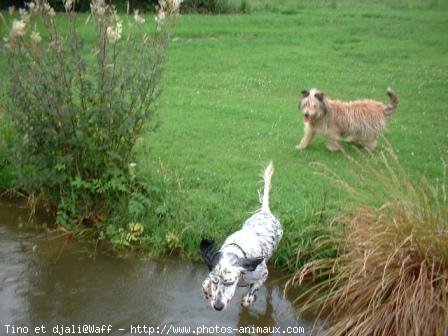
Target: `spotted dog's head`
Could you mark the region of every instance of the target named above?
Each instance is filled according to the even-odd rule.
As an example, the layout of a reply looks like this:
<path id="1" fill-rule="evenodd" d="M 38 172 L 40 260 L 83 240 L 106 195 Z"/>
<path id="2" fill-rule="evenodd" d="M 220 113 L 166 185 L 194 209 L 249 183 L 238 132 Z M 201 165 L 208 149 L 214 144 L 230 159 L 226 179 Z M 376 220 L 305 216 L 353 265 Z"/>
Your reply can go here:
<path id="1" fill-rule="evenodd" d="M 228 305 L 235 293 L 241 274 L 245 272 L 253 272 L 263 260 L 263 258 L 249 259 L 240 258 L 233 254 L 224 254 L 216 252 L 216 247 L 214 242 L 203 238 L 200 245 L 201 254 L 209 269 L 209 273 L 202 285 L 203 291 L 206 298 L 209 302 L 212 308 L 219 311 L 226 309 Z"/>
<path id="2" fill-rule="evenodd" d="M 301 90 L 301 99 L 299 105 L 299 107 L 303 115 L 305 123 L 318 119 L 322 117 L 327 113 L 328 109 L 326 98 L 324 93 L 316 89 L 311 89 L 310 91 L 306 90 Z"/>

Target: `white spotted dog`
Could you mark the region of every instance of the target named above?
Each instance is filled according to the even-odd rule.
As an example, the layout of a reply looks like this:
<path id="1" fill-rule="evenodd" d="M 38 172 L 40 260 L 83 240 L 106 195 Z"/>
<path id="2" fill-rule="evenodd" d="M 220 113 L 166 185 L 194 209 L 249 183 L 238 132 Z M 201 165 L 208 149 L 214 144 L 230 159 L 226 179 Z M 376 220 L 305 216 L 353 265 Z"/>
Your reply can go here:
<path id="1" fill-rule="evenodd" d="M 276 249 L 282 237 L 283 231 L 281 225 L 269 208 L 269 195 L 273 166 L 271 161 L 265 170 L 264 175 L 264 189 L 261 202 L 261 209 L 245 221 L 241 229 L 230 235 L 223 244 L 219 252 L 215 252 L 215 242 L 206 239 L 202 240 L 200 246 L 201 254 L 208 267 L 210 272 L 202 285 L 204 294 L 213 309 L 220 311 L 226 308 L 234 295 L 237 287 L 249 287 L 248 291 L 243 297 L 240 304 L 244 307 L 248 307 L 255 302 L 257 292 L 267 278 L 268 274 L 267 262 Z"/>

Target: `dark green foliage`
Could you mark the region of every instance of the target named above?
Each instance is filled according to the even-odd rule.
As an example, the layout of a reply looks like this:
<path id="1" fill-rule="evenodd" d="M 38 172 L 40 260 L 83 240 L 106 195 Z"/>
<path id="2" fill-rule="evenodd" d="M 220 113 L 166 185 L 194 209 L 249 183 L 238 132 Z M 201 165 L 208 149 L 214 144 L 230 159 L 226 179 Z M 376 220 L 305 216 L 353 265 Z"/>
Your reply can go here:
<path id="1" fill-rule="evenodd" d="M 235 12 L 240 12 L 240 6 L 237 6 L 228 0 L 185 0 L 182 4 L 182 11 L 187 12 L 194 12 L 219 14 Z M 159 2 L 158 0 L 111 0 L 106 2 L 116 7 L 121 12 L 125 12 L 129 8 L 131 12 L 136 9 L 143 11 L 154 12 L 155 8 Z M 23 8 L 25 5 L 25 1 L 19 0 L 8 0 L 0 4 L 0 8 L 6 9 L 10 6 L 14 6 L 17 8 Z M 81 12 L 86 12 L 90 11 L 90 0 L 77 0 L 75 6 L 75 10 Z M 49 4 L 58 12 L 64 12 L 65 10 L 62 0 L 48 0 Z M 243 10 L 248 6 L 246 1 L 242 1 L 241 7 Z"/>
<path id="2" fill-rule="evenodd" d="M 222 14 L 228 13 L 235 12 L 239 11 L 237 7 L 232 6 L 228 0 L 185 0 L 182 4 L 182 8 L 184 11 L 193 12 L 205 13 Z"/>
<path id="3" fill-rule="evenodd" d="M 14 172 L 14 168 L 11 164 L 11 157 L 13 154 L 13 148 L 12 150 L 13 143 L 17 141 L 16 136 L 14 132 L 10 118 L 6 115 L 2 114 L 0 105 L 0 187 L 0 195 L 2 195 L 2 188 L 7 189 L 11 188 L 13 179 Z"/>
<path id="4" fill-rule="evenodd" d="M 81 223 L 90 226 L 108 219 L 126 227 L 128 221 L 143 218 L 148 200 L 147 188 L 135 176 L 134 149 L 145 124 L 154 113 L 168 33 L 168 28 L 172 19 L 169 12 L 163 22 L 158 22 L 157 31 L 146 32 L 143 25 L 135 22 L 126 38 L 122 37 L 122 23 L 113 8 L 99 0 L 92 3 L 97 6 L 92 16 L 94 46 L 87 48 L 77 32 L 78 22 L 74 11 L 68 11 L 68 27 L 59 25 L 50 8 L 36 5 L 36 10 L 21 14 L 20 22 L 25 24 L 25 33 L 32 29 L 34 23 L 42 24 L 43 39 L 38 38 L 35 30 L 29 37 L 13 25 L 5 45 L 9 71 L 8 100 L 5 108 L 12 120 L 12 127 L 18 136 L 14 145 L 14 155 L 9 156 L 15 167 L 14 177 L 15 187 L 27 194 L 37 196 L 41 203 L 57 215 L 57 223 L 71 230 Z"/>
<path id="5" fill-rule="evenodd" d="M 150 11 L 154 11 L 155 6 L 158 4 L 158 0 L 129 0 L 129 5 L 131 9 L 137 9 Z M 23 8 L 28 1 L 20 0 L 2 0 L 0 4 L 0 9 L 6 9 L 11 6 L 18 8 Z M 85 12 L 90 11 L 90 0 L 76 0 L 75 7 L 76 11 Z M 128 2 L 128 0 L 111 0 L 106 2 L 111 5 L 113 5 L 121 11 L 126 10 Z M 56 11 L 61 12 L 65 11 L 62 0 L 48 0 L 49 3 Z"/>

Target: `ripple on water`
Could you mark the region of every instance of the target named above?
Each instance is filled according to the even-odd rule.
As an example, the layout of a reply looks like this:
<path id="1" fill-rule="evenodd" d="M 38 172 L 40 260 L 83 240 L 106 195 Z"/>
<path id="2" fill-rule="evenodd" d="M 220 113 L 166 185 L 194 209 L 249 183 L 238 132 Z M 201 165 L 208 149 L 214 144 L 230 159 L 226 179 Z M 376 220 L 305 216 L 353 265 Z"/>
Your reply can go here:
<path id="1" fill-rule="evenodd" d="M 45 325 L 49 329 L 55 326 L 100 325 L 113 325 L 112 335 L 138 335 L 136 327 L 182 327 L 191 329 L 176 329 L 186 335 L 211 335 L 201 326 L 232 328 L 256 326 L 261 327 L 280 327 L 282 331 L 291 326 L 309 329 L 311 323 L 295 318 L 290 302 L 282 297 L 284 281 L 278 273 L 271 274 L 256 303 L 251 309 L 240 309 L 238 298 L 244 289 L 240 290 L 230 307 L 223 313 L 213 312 L 202 297 L 201 284 L 207 274 L 207 270 L 203 265 L 172 259 L 149 261 L 132 258 L 122 259 L 98 253 L 94 254 L 71 240 L 50 238 L 41 233 L 18 228 L 19 217 L 27 218 L 26 210 L 0 205 L 0 329 L 6 324 L 27 327 L 34 330 L 35 326 Z"/>

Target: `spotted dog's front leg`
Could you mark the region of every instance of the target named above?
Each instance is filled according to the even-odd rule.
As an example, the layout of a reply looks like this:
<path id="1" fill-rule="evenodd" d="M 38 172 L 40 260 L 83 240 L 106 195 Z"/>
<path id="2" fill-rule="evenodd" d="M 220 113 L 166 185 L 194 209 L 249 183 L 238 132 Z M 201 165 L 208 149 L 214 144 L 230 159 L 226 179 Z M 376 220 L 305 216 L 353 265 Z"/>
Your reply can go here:
<path id="1" fill-rule="evenodd" d="M 206 278 L 202 284 L 202 287 L 205 298 L 209 301 L 211 299 L 212 295 L 211 284 L 211 280 L 210 278 Z"/>
<path id="2" fill-rule="evenodd" d="M 241 303 L 242 307 L 247 308 L 255 302 L 257 297 L 257 293 L 259 289 L 263 284 L 267 278 L 268 274 L 267 267 L 262 274 L 262 277 L 257 281 L 251 284 L 248 291 L 243 297 L 241 301 Z"/>
<path id="3" fill-rule="evenodd" d="M 245 308 L 247 308 L 253 304 L 256 300 L 257 296 L 257 293 L 260 287 L 262 286 L 263 282 L 264 281 L 259 281 L 250 285 L 248 293 L 246 295 L 245 294 L 241 300 L 241 306 Z"/>

